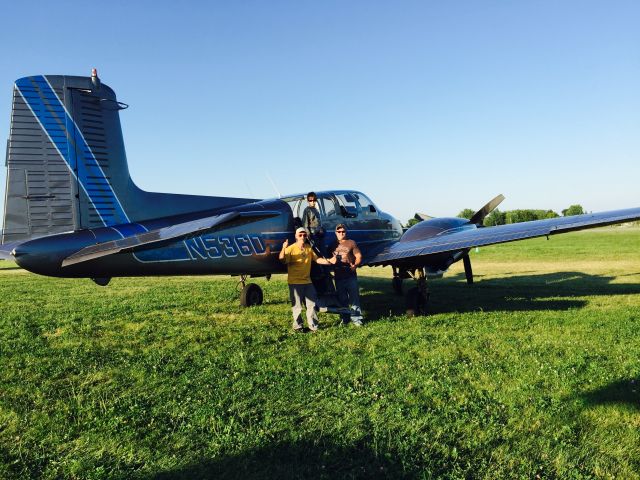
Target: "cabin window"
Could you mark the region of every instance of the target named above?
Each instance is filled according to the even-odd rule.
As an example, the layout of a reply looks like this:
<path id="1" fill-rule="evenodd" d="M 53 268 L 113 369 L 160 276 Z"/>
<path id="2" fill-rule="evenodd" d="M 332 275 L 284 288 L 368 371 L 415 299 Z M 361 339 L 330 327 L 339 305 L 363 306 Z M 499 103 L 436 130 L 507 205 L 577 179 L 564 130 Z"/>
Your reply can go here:
<path id="1" fill-rule="evenodd" d="M 322 214 L 327 217 L 332 217 L 337 216 L 339 211 L 339 207 L 336 202 L 333 198 L 329 196 L 321 195 L 319 198 L 319 207 Z"/>
<path id="2" fill-rule="evenodd" d="M 359 212 L 363 215 L 368 216 L 366 215 L 371 215 L 377 213 L 377 211 L 375 207 L 368 197 L 361 193 L 353 193 L 353 195 L 356 199 L 359 206 Z"/>

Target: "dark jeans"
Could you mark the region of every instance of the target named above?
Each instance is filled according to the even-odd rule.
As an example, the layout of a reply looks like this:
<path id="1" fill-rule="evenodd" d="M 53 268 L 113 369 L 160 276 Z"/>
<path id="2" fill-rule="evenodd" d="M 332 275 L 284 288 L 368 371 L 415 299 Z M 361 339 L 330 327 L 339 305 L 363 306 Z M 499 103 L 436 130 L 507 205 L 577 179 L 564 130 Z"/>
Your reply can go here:
<path id="1" fill-rule="evenodd" d="M 362 323 L 363 318 L 360 306 L 359 290 L 356 275 L 350 277 L 338 279 L 337 277 L 335 281 L 339 304 L 343 307 L 347 307 L 351 308 L 352 314 L 341 314 L 341 319 L 345 324 L 350 320 L 356 323 Z"/>

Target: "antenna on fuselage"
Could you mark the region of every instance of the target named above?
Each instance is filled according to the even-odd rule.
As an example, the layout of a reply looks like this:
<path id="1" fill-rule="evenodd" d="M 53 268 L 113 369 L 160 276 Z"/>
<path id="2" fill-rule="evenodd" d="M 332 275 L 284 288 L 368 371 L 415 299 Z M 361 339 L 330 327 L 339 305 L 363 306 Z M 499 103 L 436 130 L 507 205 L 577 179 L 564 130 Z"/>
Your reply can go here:
<path id="1" fill-rule="evenodd" d="M 255 197 L 251 188 L 248 182 L 245 176 L 244 182 L 250 197 L 253 198 Z"/>
<path id="2" fill-rule="evenodd" d="M 282 196 L 275 183 L 268 171 L 265 174 L 272 185 L 278 196 L 278 198 L 282 198 Z"/>

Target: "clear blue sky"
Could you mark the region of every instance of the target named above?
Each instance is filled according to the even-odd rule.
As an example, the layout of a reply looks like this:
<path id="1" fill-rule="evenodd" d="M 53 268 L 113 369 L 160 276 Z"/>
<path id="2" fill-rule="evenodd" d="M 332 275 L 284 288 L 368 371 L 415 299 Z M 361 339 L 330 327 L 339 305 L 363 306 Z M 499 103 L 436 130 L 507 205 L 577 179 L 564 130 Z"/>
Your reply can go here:
<path id="1" fill-rule="evenodd" d="M 353 188 L 365 192 L 384 210 L 404 221 L 418 211 L 440 216 L 457 214 L 463 208 L 478 208 L 500 192 L 508 198 L 501 208 L 550 208 L 558 211 L 575 202 L 592 211 L 640 206 L 640 1 L 387 1 L 226 1 L 222 2 L 110 1 L 11 2 L 3 5 L 0 35 L 0 136 L 7 139 L 12 85 L 18 77 L 35 74 L 89 75 L 92 66 L 130 108 L 120 114 L 133 181 L 146 190 L 230 196 L 275 197 L 268 174 L 283 194 L 335 188 Z"/>

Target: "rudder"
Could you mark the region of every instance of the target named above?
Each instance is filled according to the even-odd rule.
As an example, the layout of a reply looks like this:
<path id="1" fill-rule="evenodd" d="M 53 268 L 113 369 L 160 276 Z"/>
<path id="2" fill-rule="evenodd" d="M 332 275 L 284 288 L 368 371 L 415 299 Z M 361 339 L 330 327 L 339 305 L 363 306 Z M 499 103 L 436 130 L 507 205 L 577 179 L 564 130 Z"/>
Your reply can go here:
<path id="1" fill-rule="evenodd" d="M 39 75 L 21 78 L 15 82 L 6 162 L 7 170 L 4 222 L 2 243 L 27 239 L 68 231 L 142 221 L 146 219 L 243 204 L 255 200 L 226 197 L 212 197 L 146 192 L 138 188 L 130 178 L 118 112 L 127 106 L 118 102 L 114 91 L 100 81 L 94 71 L 92 77 Z"/>
<path id="2" fill-rule="evenodd" d="M 127 181 L 129 177 L 126 162 L 114 162 L 114 158 L 126 158 L 118 155 L 118 143 L 122 145 L 122 138 L 108 138 L 110 130 L 121 135 L 117 112 L 119 105 L 112 90 L 87 77 L 47 76 L 23 77 L 15 82 L 13 94 L 10 134 L 7 147 L 7 174 L 3 242 L 28 239 L 48 234 L 127 222 L 128 218 L 112 185 Z M 112 103 L 116 124 L 113 117 L 104 102 Z"/>

